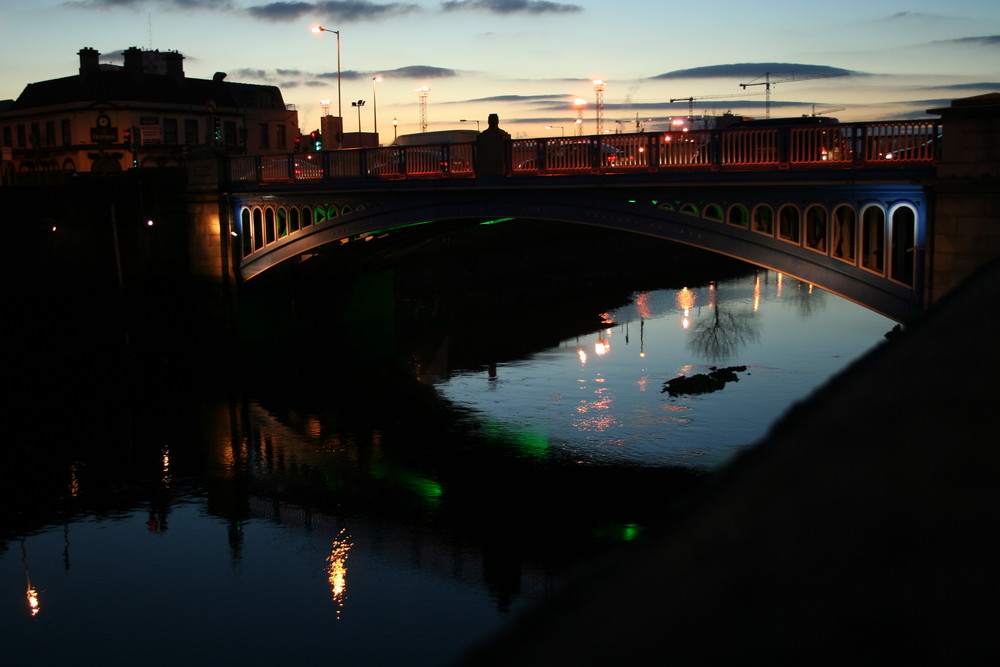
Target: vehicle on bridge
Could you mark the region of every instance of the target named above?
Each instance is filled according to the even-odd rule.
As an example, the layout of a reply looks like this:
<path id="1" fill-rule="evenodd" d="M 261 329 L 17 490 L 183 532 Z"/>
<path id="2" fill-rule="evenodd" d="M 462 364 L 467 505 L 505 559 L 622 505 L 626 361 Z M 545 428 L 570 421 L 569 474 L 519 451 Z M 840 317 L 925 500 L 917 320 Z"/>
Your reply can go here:
<path id="1" fill-rule="evenodd" d="M 728 135 L 732 141 L 758 134 L 754 141 L 758 149 L 752 160 L 766 163 L 779 161 L 777 156 L 783 152 L 782 144 L 798 156 L 801 162 L 844 162 L 852 159 L 851 128 L 841 125 L 837 118 L 822 116 L 801 116 L 797 117 L 738 120 L 723 129 L 724 136 L 731 131 L 735 133 Z"/>
<path id="2" fill-rule="evenodd" d="M 413 175 L 430 176 L 434 175 L 449 176 L 474 176 L 473 161 L 473 146 L 469 144 L 445 144 L 443 145 L 393 146 L 381 148 L 369 155 L 368 175 L 387 178 L 403 178 Z"/>
<path id="3" fill-rule="evenodd" d="M 452 144 L 470 142 L 476 142 L 479 132 L 473 130 L 455 129 L 400 135 L 393 141 L 392 146 L 419 146 Z"/>
<path id="4" fill-rule="evenodd" d="M 547 170 L 570 170 L 574 169 L 589 170 L 596 164 L 601 168 L 624 166 L 628 156 L 618 147 L 602 142 L 598 143 L 590 139 L 558 139 L 530 142 L 518 142 L 512 156 L 515 171 L 535 172 Z"/>

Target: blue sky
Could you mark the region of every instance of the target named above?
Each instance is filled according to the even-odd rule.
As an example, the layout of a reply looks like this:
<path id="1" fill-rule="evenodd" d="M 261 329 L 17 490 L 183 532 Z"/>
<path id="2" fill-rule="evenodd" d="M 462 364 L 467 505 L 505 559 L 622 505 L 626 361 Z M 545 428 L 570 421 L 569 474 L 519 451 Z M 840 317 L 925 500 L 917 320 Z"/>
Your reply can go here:
<path id="1" fill-rule="evenodd" d="M 362 99 L 361 130 L 370 131 L 375 113 L 384 142 L 392 133 L 391 119 L 399 118 L 399 133 L 419 131 L 418 87 L 427 86 L 428 130 L 470 127 L 476 119 L 485 127 L 488 113 L 499 113 L 502 127 L 516 137 L 573 133 L 574 98 L 586 99 L 585 132 L 594 132 L 595 78 L 609 82 L 604 93 L 604 130 L 662 129 L 669 116 L 687 114 L 689 103 L 669 100 L 692 97 L 694 114 L 731 112 L 764 117 L 765 87 L 739 85 L 771 79 L 771 116 L 799 115 L 827 111 L 846 121 L 925 117 L 924 111 L 959 97 L 1000 91 L 1000 0 L 847 0 L 826 4 L 772 0 L 729 2 L 500 0 L 295 2 L 252 0 L 0 0 L 0 99 L 16 98 L 27 83 L 76 74 L 79 48 L 90 46 L 105 54 L 102 61 L 120 63 L 120 51 L 132 46 L 183 53 L 187 76 L 209 78 L 221 70 L 233 81 L 279 85 L 286 101 L 297 106 L 302 131 L 318 128 L 322 98 L 337 107 L 337 39 L 333 33 L 312 34 L 315 23 L 341 33 L 341 98 L 347 131 L 357 130 L 359 117 L 350 102 Z M 373 85 L 376 73 L 385 79 Z"/>

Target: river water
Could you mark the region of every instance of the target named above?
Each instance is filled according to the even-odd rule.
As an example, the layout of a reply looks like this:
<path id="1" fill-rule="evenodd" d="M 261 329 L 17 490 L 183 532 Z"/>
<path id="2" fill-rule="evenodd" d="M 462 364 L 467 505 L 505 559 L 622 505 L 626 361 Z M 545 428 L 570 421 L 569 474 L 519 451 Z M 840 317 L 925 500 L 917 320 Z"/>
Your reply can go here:
<path id="1" fill-rule="evenodd" d="M 715 469 L 761 438 L 785 410 L 882 340 L 893 322 L 816 288 L 765 270 L 702 284 L 634 292 L 628 301 L 598 314 L 604 323 L 527 353 L 479 363 L 447 339 L 413 362 L 405 379 L 383 376 L 357 383 L 342 379 L 296 391 L 159 391 L 129 382 L 80 406 L 52 405 L 14 449 L 5 450 L 5 526 L 0 538 L 0 651 L 6 664 L 222 664 L 445 665 L 558 586 L 576 564 L 612 549 L 626 549 L 648 531 L 667 529 L 679 502 Z M 546 326 L 529 318 L 508 323 L 513 330 Z M 692 379 L 729 368 L 722 380 Z"/>

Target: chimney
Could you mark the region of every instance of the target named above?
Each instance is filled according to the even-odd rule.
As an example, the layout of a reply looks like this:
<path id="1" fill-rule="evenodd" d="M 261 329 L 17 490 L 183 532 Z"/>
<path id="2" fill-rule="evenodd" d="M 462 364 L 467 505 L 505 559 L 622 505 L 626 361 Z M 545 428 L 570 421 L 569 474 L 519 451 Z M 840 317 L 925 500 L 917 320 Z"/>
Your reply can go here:
<path id="1" fill-rule="evenodd" d="M 124 66 L 125 70 L 137 83 L 141 83 L 144 78 L 144 71 L 142 51 L 138 48 L 133 46 L 125 50 L 123 54 L 124 58 Z"/>
<path id="2" fill-rule="evenodd" d="M 84 47 L 78 53 L 80 60 L 79 74 L 82 82 L 86 82 L 99 72 L 99 60 L 100 54 L 97 50 L 90 47 Z"/>
<path id="3" fill-rule="evenodd" d="M 178 52 L 167 52 L 162 55 L 162 58 L 165 63 L 166 69 L 166 74 L 173 83 L 179 86 L 183 84 L 185 77 L 183 69 L 183 56 Z"/>

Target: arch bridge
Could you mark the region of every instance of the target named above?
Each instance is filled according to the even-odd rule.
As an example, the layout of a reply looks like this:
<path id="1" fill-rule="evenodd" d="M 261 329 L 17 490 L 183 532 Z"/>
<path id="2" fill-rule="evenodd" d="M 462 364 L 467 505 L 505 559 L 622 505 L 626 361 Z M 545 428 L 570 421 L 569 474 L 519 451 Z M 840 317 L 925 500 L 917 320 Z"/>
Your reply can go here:
<path id="1" fill-rule="evenodd" d="M 902 322 L 916 316 L 925 306 L 928 230 L 933 217 L 930 192 L 942 140 L 940 124 L 933 121 L 796 126 L 680 133 L 625 134 L 552 139 L 502 140 L 501 163 L 488 170 L 482 138 L 478 143 L 442 144 L 234 158 L 229 161 L 229 207 L 240 275 L 248 281 L 279 265 L 295 262 L 348 243 L 374 240 L 415 225 L 454 219 L 488 222 L 512 218 L 553 220 L 626 231 L 682 243 L 733 257 L 812 283 Z"/>

